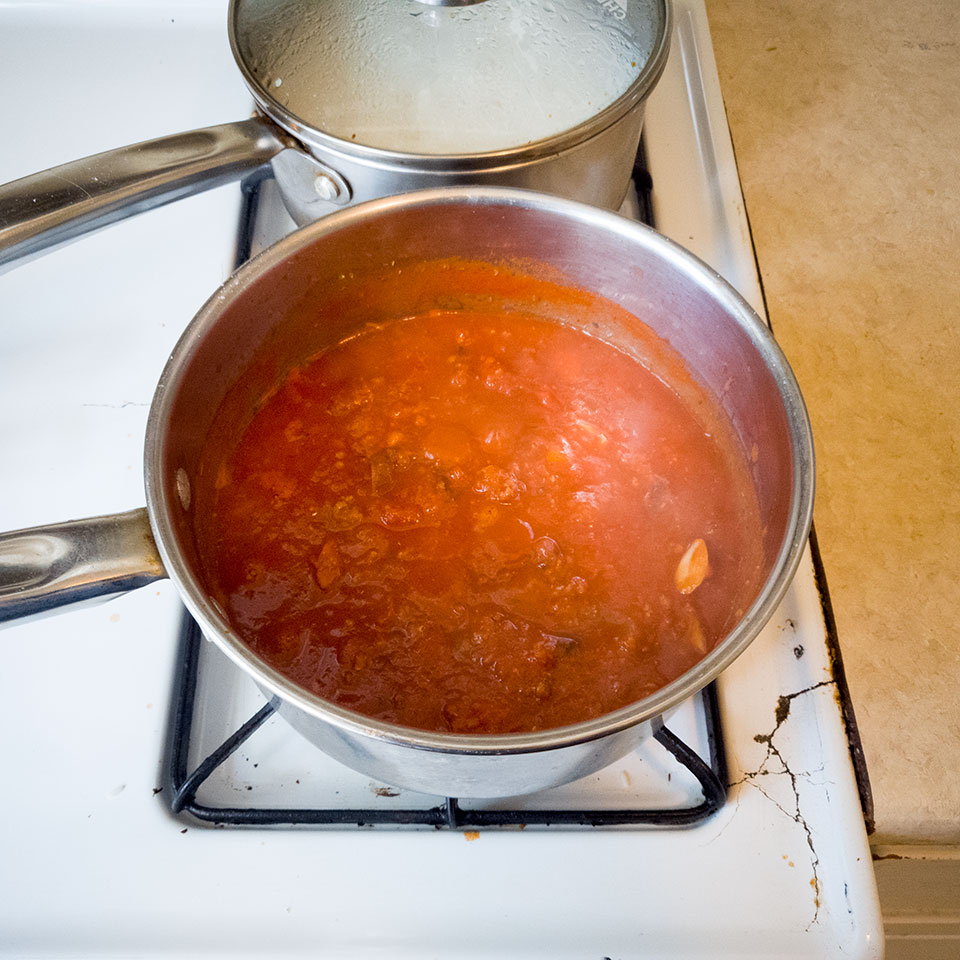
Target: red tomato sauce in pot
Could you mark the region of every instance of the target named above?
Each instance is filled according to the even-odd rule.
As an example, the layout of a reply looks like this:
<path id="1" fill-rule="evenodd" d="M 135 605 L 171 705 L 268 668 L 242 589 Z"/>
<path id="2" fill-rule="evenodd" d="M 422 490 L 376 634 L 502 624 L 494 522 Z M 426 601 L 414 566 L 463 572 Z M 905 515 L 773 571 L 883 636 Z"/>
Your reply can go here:
<path id="1" fill-rule="evenodd" d="M 304 688 L 369 717 L 420 729 L 467 733 L 532 732 L 594 718 L 650 695 L 698 662 L 740 618 L 760 568 L 761 532 L 754 493 L 743 458 L 661 380 L 624 352 L 580 330 L 519 312 L 451 309 L 375 324 L 293 368 L 262 403 L 217 471 L 205 561 L 233 626 L 259 656 Z"/>

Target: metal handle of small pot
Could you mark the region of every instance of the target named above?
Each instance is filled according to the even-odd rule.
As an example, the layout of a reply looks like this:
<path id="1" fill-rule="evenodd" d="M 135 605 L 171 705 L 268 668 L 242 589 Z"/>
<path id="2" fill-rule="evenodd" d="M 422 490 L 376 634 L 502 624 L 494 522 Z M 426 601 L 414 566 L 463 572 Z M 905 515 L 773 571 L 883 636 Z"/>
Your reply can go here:
<path id="1" fill-rule="evenodd" d="M 0 186 L 0 272 L 19 261 L 140 212 L 228 183 L 263 165 L 288 146 L 279 128 L 261 117 L 219 125 L 139 143 L 78 160 Z"/>
<path id="2" fill-rule="evenodd" d="M 140 508 L 128 512 L 20 530 L 0 535 L 0 624 L 44 614 L 61 607 L 126 592 L 167 576 L 152 536 L 146 509 Z"/>

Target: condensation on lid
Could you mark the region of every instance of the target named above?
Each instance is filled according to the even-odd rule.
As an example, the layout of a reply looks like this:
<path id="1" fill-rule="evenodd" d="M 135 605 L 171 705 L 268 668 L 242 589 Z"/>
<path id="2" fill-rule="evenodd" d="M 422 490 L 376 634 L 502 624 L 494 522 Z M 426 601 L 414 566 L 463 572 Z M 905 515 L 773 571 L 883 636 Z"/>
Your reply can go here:
<path id="1" fill-rule="evenodd" d="M 583 123 L 619 99 L 637 79 L 650 58 L 664 22 L 660 0 L 491 0 L 467 6 L 435 6 L 412 0 L 236 0 L 234 22 L 237 55 L 262 92 L 307 126 L 345 141 L 402 153 L 441 155 L 469 154 L 511 149 L 558 135 Z"/>

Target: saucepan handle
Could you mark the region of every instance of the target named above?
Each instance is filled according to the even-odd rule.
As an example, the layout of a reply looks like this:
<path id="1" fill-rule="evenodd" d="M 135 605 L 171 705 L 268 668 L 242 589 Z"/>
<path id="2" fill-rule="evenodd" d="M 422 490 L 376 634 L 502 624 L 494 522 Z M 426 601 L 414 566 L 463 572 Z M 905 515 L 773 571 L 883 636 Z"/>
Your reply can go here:
<path id="1" fill-rule="evenodd" d="M 0 269 L 127 217 L 237 179 L 271 160 L 275 155 L 290 145 L 278 127 L 263 118 L 255 117 L 247 120 L 196 130 L 124 147 L 72 162 L 0 186 Z"/>
<path id="2" fill-rule="evenodd" d="M 126 592 L 166 576 L 151 531 L 146 509 L 140 508 L 128 512 L 38 527 L 0 534 L 0 623 L 41 615 L 61 607 Z"/>

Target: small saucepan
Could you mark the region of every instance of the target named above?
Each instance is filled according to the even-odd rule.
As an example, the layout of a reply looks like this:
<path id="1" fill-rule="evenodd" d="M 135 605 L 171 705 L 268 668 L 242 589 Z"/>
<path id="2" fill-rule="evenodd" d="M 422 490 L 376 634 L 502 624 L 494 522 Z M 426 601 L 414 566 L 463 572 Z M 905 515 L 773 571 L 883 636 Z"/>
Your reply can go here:
<path id="1" fill-rule="evenodd" d="M 233 55 L 258 108 L 256 117 L 133 145 L 77 161 L 0 186 L 0 269 L 131 215 L 240 178 L 269 163 L 291 217 L 300 226 L 351 203 L 419 189 L 462 184 L 507 185 L 553 193 L 611 209 L 618 208 L 626 194 L 640 138 L 644 104 L 663 71 L 669 46 L 671 20 L 669 0 L 634 0 L 630 3 L 558 0 L 549 4 L 512 0 L 231 0 L 227 22 Z"/>
<path id="2" fill-rule="evenodd" d="M 206 635 L 276 700 L 280 714 L 326 753 L 374 778 L 433 794 L 469 797 L 514 795 L 572 781 L 615 761 L 656 729 L 663 716 L 718 675 L 760 633 L 788 586 L 803 551 L 811 522 L 814 480 L 812 437 L 803 401 L 791 369 L 763 322 L 724 280 L 688 252 L 646 227 L 595 207 L 542 194 L 507 188 L 447 188 L 376 200 L 336 213 L 295 232 L 244 266 L 209 299 L 181 337 L 163 372 L 149 415 L 145 455 L 146 510 L 0 536 L 0 621 L 35 614 L 57 605 L 124 590 L 168 575 Z M 472 261 L 525 264 L 569 286 L 612 300 L 630 318 L 602 331 L 603 338 L 633 354 L 651 330 L 682 358 L 687 370 L 721 405 L 748 457 L 760 511 L 764 558 L 759 590 L 728 634 L 691 669 L 646 699 L 592 720 L 534 733 L 483 735 L 426 732 L 373 720 L 326 701 L 293 683 L 251 652 L 205 585 L 196 543 L 198 516 L 195 477 L 218 409 L 238 383 L 252 376 L 253 360 L 274 348 L 276 375 L 301 358 L 284 355 L 292 341 L 283 326 L 309 303 L 312 314 L 335 318 L 310 328 L 300 348 L 310 354 L 347 336 L 369 319 L 362 310 L 338 320 L 346 305 L 369 294 L 371 281 L 415 263 L 451 257 Z M 397 316 L 422 312 L 424 304 L 392 303 Z"/>

